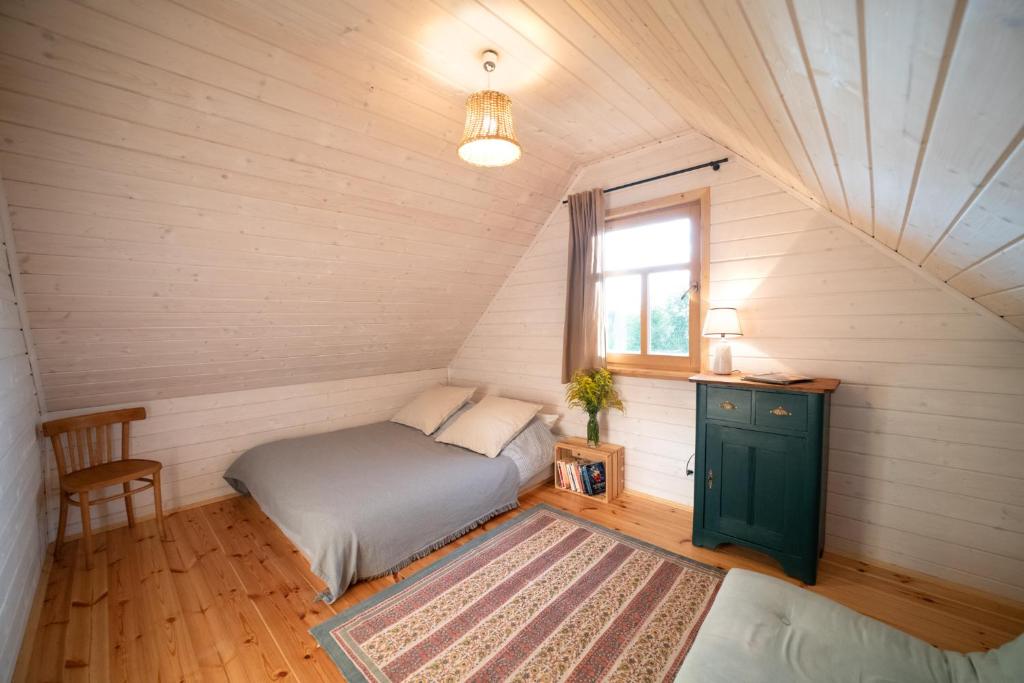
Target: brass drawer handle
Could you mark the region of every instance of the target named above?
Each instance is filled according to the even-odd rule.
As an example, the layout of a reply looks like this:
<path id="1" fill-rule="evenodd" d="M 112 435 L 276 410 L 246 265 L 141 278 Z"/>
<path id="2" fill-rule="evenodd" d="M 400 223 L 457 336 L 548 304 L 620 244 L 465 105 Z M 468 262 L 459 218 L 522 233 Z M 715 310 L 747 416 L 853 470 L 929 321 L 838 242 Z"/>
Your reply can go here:
<path id="1" fill-rule="evenodd" d="M 729 401 L 725 401 L 721 403 L 718 406 L 724 410 L 731 411 L 736 409 L 736 405 Z"/>
<path id="2" fill-rule="evenodd" d="M 779 417 L 792 416 L 792 413 L 780 405 L 770 410 L 769 412 L 774 415 Z"/>

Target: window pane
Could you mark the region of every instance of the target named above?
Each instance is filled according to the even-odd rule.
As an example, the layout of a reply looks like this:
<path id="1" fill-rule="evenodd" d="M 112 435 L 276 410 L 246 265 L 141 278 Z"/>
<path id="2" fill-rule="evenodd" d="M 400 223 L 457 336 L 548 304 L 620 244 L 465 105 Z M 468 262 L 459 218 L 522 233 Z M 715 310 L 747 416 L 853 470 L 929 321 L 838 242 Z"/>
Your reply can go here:
<path id="1" fill-rule="evenodd" d="M 679 270 L 653 273 L 648 276 L 649 354 L 689 356 L 689 308 L 690 270 Z"/>
<path id="2" fill-rule="evenodd" d="M 641 278 L 638 274 L 629 276 L 611 277 L 604 280 L 605 329 L 607 351 L 611 353 L 640 353 Z"/>
<path id="3" fill-rule="evenodd" d="M 675 264 L 690 264 L 690 232 L 692 228 L 689 219 L 673 219 L 634 227 L 608 230 L 603 237 L 603 268 L 608 272 Z"/>

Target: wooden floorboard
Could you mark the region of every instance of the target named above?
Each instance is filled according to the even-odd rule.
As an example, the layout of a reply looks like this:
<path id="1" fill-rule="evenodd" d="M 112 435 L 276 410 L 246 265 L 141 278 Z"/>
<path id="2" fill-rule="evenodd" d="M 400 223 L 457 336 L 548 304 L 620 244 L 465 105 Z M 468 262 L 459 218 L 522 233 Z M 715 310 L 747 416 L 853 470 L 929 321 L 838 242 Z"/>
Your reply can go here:
<path id="1" fill-rule="evenodd" d="M 629 493 L 608 506 L 545 487 L 526 493 L 519 509 L 505 514 L 393 575 L 356 585 L 331 606 L 312 600 L 324 586 L 310 571 L 305 558 L 250 498 L 233 498 L 173 513 L 167 518 L 168 539 L 160 542 L 153 521 L 106 532 L 97 540 L 93 570 L 84 570 L 84 557 L 77 541 L 68 543 L 60 560 L 52 564 L 34 638 L 26 639 L 30 650 L 22 654 L 15 681 L 339 681 L 342 675 L 308 633 L 308 628 L 394 584 L 534 505 L 545 503 L 703 562 L 725 568 L 742 567 L 784 577 L 774 561 L 743 548 L 700 549 L 691 544 L 691 510 Z M 825 553 L 814 591 L 941 647 L 966 651 L 995 647 L 1024 631 L 1024 605 L 896 568 Z"/>

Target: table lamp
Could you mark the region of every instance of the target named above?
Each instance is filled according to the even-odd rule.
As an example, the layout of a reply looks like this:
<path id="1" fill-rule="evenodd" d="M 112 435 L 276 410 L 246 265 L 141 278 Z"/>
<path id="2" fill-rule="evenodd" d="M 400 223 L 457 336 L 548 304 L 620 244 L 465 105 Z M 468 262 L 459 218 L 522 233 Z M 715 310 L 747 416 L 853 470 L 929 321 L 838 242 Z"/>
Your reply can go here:
<path id="1" fill-rule="evenodd" d="M 720 340 L 714 351 L 712 370 L 715 374 L 727 375 L 732 373 L 732 350 L 726 338 L 743 336 L 736 309 L 729 307 L 721 307 L 709 309 L 703 328 L 702 336 L 710 338 L 718 337 Z"/>

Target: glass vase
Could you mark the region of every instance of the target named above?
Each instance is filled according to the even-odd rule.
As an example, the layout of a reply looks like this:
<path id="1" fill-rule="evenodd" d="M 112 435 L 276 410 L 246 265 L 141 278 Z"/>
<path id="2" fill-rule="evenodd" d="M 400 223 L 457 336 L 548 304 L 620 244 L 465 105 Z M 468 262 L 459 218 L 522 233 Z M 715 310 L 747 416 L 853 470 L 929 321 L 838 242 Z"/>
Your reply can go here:
<path id="1" fill-rule="evenodd" d="M 587 441 L 589 446 L 597 447 L 600 443 L 599 426 L 598 421 L 597 412 L 588 412 L 587 433 Z"/>

